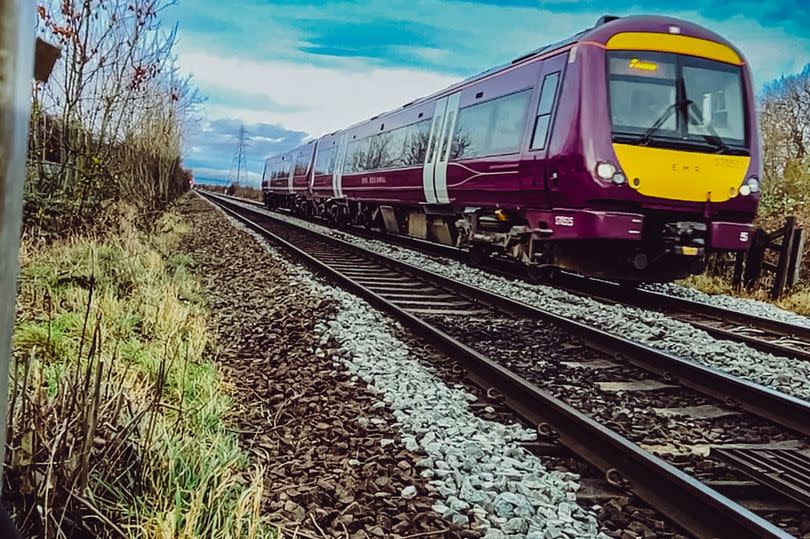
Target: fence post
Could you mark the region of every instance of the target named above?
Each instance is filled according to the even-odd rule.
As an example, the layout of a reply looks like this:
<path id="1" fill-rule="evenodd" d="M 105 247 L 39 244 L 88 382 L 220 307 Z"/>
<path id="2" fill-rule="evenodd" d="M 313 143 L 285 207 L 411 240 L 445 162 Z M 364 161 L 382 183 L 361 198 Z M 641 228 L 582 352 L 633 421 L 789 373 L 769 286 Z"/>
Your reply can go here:
<path id="1" fill-rule="evenodd" d="M 766 231 L 761 228 L 757 228 L 754 232 L 749 250 L 745 253 L 745 265 L 742 282 L 746 289 L 750 291 L 756 286 L 761 274 L 764 259 L 764 255 L 768 242 L 768 235 Z"/>
<path id="2" fill-rule="evenodd" d="M 805 238 L 805 231 L 801 228 L 795 228 L 792 247 L 789 259 L 788 271 L 788 275 L 786 283 L 786 287 L 789 289 L 793 288 L 799 281 L 802 266 L 802 262 Z"/>
<path id="3" fill-rule="evenodd" d="M 779 299 L 783 292 L 787 281 L 789 265 L 796 226 L 796 220 L 795 216 L 790 216 L 785 219 L 785 225 L 783 229 L 782 239 L 773 286 L 770 295 L 771 299 Z"/>
<path id="4" fill-rule="evenodd" d="M 5 440 L 7 424 L 11 338 L 14 320 L 23 187 L 28 136 L 34 49 L 34 14 L 35 4 L 29 0 L 0 0 L 0 432 L 3 438 L 0 448 L 0 480 L 2 480 L 2 465 L 5 461 Z"/>
<path id="5" fill-rule="evenodd" d="M 732 285 L 734 290 L 739 291 L 742 287 L 744 264 L 745 259 L 749 251 L 739 251 L 735 253 L 735 261 L 733 270 Z"/>

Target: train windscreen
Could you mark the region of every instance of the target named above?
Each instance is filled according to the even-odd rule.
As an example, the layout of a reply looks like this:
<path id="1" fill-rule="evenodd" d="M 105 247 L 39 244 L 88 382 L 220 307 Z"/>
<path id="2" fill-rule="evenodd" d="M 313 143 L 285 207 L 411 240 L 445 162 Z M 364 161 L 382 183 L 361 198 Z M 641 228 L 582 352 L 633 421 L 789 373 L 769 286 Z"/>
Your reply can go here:
<path id="1" fill-rule="evenodd" d="M 745 149 L 745 110 L 741 67 L 715 61 L 675 54 L 638 51 L 610 51 L 608 55 L 609 104 L 614 138 L 626 142 L 653 143 L 665 146 L 668 142 L 711 147 L 712 151 L 723 150 L 731 151 Z"/>

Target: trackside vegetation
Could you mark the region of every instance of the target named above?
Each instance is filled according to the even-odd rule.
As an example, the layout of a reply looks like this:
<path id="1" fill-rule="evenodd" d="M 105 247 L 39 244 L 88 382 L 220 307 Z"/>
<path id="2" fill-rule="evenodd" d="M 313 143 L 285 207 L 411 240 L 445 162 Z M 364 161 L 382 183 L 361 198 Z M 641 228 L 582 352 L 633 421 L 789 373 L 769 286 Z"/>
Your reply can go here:
<path id="1" fill-rule="evenodd" d="M 29 537 L 269 538 L 276 535 L 261 517 L 264 469 L 252 468 L 228 422 L 235 407 L 212 359 L 213 349 L 207 328 L 208 316 L 197 283 L 188 272 L 193 260 L 173 253 L 187 225 L 174 213 L 166 213 L 157 221 L 150 235 L 136 229 L 128 218 L 115 234 L 67 238 L 44 246 L 28 238 L 23 241 L 11 381 L 8 452 L 4 491 L 18 527 Z"/>

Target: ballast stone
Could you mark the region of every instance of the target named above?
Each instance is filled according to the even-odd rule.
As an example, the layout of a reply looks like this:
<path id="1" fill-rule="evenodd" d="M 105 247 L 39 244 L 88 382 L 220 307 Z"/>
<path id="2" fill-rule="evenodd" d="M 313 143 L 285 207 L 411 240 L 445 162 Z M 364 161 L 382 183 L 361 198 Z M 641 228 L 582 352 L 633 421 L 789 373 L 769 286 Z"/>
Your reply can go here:
<path id="1" fill-rule="evenodd" d="M 458 280 L 624 337 L 745 379 L 806 400 L 810 400 L 810 363 L 796 361 L 755 350 L 741 343 L 719 340 L 687 323 L 675 320 L 657 312 L 620 305 L 609 305 L 590 298 L 579 296 L 550 286 L 514 281 L 485 272 L 454 260 L 422 253 L 376 240 L 369 240 L 286 215 L 274 213 L 274 216 L 308 229 L 325 234 L 438 274 Z M 724 296 L 709 296 L 671 283 L 661 288 L 657 284 L 653 289 L 718 305 L 770 317 L 810 328 L 810 319 L 758 302 Z"/>
<path id="2" fill-rule="evenodd" d="M 444 500 L 433 508 L 457 525 L 469 522 L 469 514 L 478 514 L 471 509 L 477 506 L 484 515 L 481 525 L 489 530 L 505 527 L 516 531 L 521 538 L 531 525 L 544 529 L 538 509 L 543 508 L 557 515 L 556 507 L 550 507 L 554 499 L 564 500 L 568 492 L 574 494 L 578 486 L 575 475 L 544 469 L 538 459 L 516 444 L 535 438 L 535 433 L 518 425 L 506 425 L 482 420 L 470 412 L 469 403 L 473 397 L 463 388 L 448 387 L 418 361 L 412 358 L 407 345 L 395 338 L 391 321 L 383 322 L 358 299 L 335 290 L 341 298 L 342 307 L 335 320 L 319 325 L 315 330 L 327 333 L 352 352 L 352 363 L 359 377 L 376 386 L 385 402 L 400 404 L 393 412 L 403 429 L 406 446 L 418 445 L 430 458 L 419 460 L 418 465 L 432 471 L 435 478 L 431 481 Z M 595 516 L 577 506 L 576 519 L 570 526 L 575 537 L 598 537 Z M 501 509 L 507 516 L 501 517 L 495 508 L 496 499 Z M 530 480 L 528 485 L 521 485 L 524 477 Z M 501 535 L 508 538 L 513 532 Z"/>
<path id="3" fill-rule="evenodd" d="M 555 501 L 574 496 L 579 487 L 576 474 L 544 469 L 539 459 L 518 445 L 521 441 L 534 440 L 537 433 L 517 425 L 506 425 L 478 418 L 470 411 L 469 404 L 475 398 L 460 386 L 448 387 L 428 368 L 412 357 L 414 352 L 395 336 L 399 325 L 372 309 L 363 301 L 343 291 L 319 282 L 306 270 L 290 263 L 264 242 L 260 242 L 271 255 L 275 256 L 291 275 L 299 278 L 303 285 L 337 301 L 341 306 L 334 320 L 315 325 L 323 343 L 333 339 L 342 345 L 342 353 L 336 358 L 342 366 L 380 392 L 382 406 L 396 402 L 409 404 L 393 411 L 407 449 L 425 451 L 435 462 L 456 463 L 464 462 L 466 443 L 473 438 L 482 450 L 480 458 L 455 469 L 426 468 L 421 472 L 445 472 L 447 489 L 456 488 L 455 497 L 473 506 L 464 516 L 441 501 L 434 507 L 453 522 L 461 525 L 468 524 L 470 514 L 483 529 L 484 537 L 505 539 L 548 536 L 549 526 L 541 515 L 546 512 L 556 513 Z M 514 507 L 530 507 L 535 510 L 525 520 L 529 535 L 505 533 L 499 529 L 510 521 L 494 514 L 493 501 L 504 493 L 511 494 Z M 595 514 L 577 505 L 570 526 L 565 531 L 568 537 L 608 539 L 606 535 L 599 532 Z M 505 457 L 525 464 L 532 474 L 521 474 L 503 464 Z M 541 488 L 530 488 L 538 484 L 519 486 L 524 477 L 543 483 Z M 433 442 L 422 447 L 419 442 L 427 433 L 433 433 Z M 473 488 L 463 488 L 466 479 Z M 447 458 L 448 453 L 456 457 L 455 461 Z"/>

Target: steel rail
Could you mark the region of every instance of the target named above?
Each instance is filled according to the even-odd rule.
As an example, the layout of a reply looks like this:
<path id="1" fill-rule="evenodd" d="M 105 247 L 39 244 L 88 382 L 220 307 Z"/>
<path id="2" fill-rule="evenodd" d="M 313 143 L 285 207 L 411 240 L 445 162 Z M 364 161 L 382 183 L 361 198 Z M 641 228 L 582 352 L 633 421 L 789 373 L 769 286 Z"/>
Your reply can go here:
<path id="1" fill-rule="evenodd" d="M 405 262 L 393 259 L 329 235 L 323 235 L 269 214 L 265 210 L 252 208 L 220 198 L 226 204 L 234 204 L 240 208 L 312 234 L 330 243 L 384 262 L 425 280 L 479 302 L 519 316 L 551 322 L 570 334 L 585 340 L 593 348 L 610 355 L 623 357 L 636 366 L 659 375 L 672 382 L 676 382 L 716 399 L 723 400 L 726 406 L 732 408 L 738 407 L 810 438 L 810 402 L 786 394 L 648 346 L 606 332 L 546 310 L 422 269 Z"/>
<path id="2" fill-rule="evenodd" d="M 501 402 L 537 426 L 551 425 L 559 442 L 621 483 L 663 514 L 697 537 L 786 538 L 791 536 L 776 526 L 655 456 L 487 357 L 475 351 L 449 335 L 403 309 L 242 214 L 225 200 L 205 196 L 247 227 L 291 253 L 313 269 L 392 316 L 422 338 L 436 345 L 466 368 L 471 379 L 482 388 L 497 391 Z M 262 217 L 311 234 L 329 242 L 333 239 L 256 211 Z M 351 252 L 368 252 L 337 239 L 339 245 Z M 237 205 L 243 212 L 253 210 Z"/>
<path id="3" fill-rule="evenodd" d="M 565 274 L 561 279 L 560 286 L 573 292 L 583 293 L 596 298 L 648 309 L 653 309 L 668 313 L 676 312 L 744 325 L 774 333 L 783 337 L 795 337 L 810 343 L 810 328 L 743 312 L 737 311 L 644 289 L 624 289 L 616 284 L 569 274 Z M 789 355 L 804 360 L 810 360 L 810 353 L 774 343 L 722 329 L 704 323 L 689 320 L 687 322 L 717 337 L 742 342 L 753 348 L 778 355 Z"/>
<path id="4" fill-rule="evenodd" d="M 810 361 L 810 328 L 721 307 L 645 289 L 628 289 L 607 281 L 562 272 L 556 281 L 545 284 L 576 294 L 585 295 L 599 301 L 657 310 L 698 328 L 719 339 L 743 343 L 753 349 L 779 356 Z M 449 258 L 463 262 L 468 259 L 466 251 L 455 247 L 401 235 L 383 235 L 353 225 L 348 233 L 366 239 L 384 241 L 432 255 Z M 779 337 L 797 338 L 808 343 L 808 351 L 721 328 L 699 321 L 678 316 L 679 312 L 686 315 L 698 315 L 706 318 L 736 323 L 775 334 Z M 480 268 L 490 273 L 511 279 L 526 281 L 525 268 L 519 263 L 502 260 L 490 259 L 488 263 Z M 267 209 L 258 201 L 225 195 L 216 195 L 263 208 Z"/>

